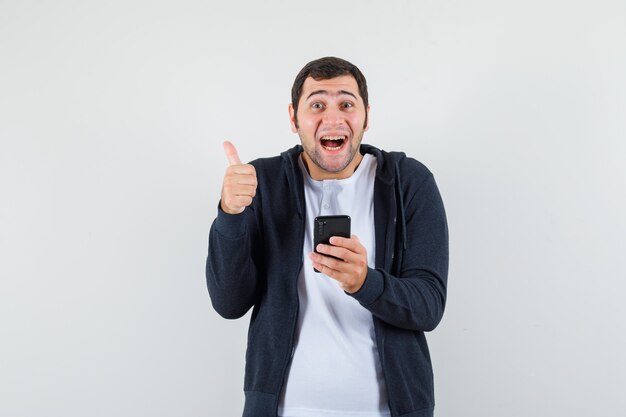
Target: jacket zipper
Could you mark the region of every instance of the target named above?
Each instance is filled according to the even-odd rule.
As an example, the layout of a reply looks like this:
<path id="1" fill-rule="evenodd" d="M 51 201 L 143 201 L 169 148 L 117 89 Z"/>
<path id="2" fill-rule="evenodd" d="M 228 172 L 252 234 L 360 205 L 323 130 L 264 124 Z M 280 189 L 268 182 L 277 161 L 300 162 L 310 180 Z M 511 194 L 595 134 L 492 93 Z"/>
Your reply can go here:
<path id="1" fill-rule="evenodd" d="M 374 318 L 375 331 L 376 335 L 380 334 L 380 338 L 377 337 L 377 344 L 380 339 L 380 346 L 377 346 L 382 370 L 385 381 L 385 389 L 387 393 L 387 400 L 391 416 L 394 416 L 392 401 L 396 401 L 392 397 L 389 381 L 387 377 L 387 369 L 385 361 L 385 334 L 378 319 Z M 386 227 L 394 232 L 392 233 L 387 232 L 386 241 L 391 243 L 392 246 L 390 252 L 389 270 L 397 273 L 399 271 L 394 271 L 394 266 L 398 265 L 396 261 L 399 261 L 395 255 L 397 247 L 396 243 L 398 234 L 397 225 L 398 202 L 394 193 L 393 198 L 393 220 L 391 224 Z M 386 266 L 387 260 L 383 261 L 383 267 Z M 394 183 L 394 192 L 396 186 L 397 183 Z M 385 252 L 387 254 L 386 249 Z"/>
<path id="2" fill-rule="evenodd" d="M 295 287 L 296 305 L 295 314 L 292 321 L 293 322 L 290 337 L 290 343 L 288 352 L 288 356 L 285 361 L 285 365 L 282 371 L 281 382 L 276 401 L 276 417 L 278 414 L 278 408 L 280 400 L 285 383 L 286 375 L 292 361 L 295 352 L 294 343 L 294 338 L 298 319 L 299 311 L 298 277 L 303 267 L 303 262 L 301 262 L 300 267 L 296 276 L 295 283 Z M 299 253 L 302 254 L 304 245 L 304 238 L 305 216 L 302 216 L 303 220 L 302 221 L 303 226 L 298 240 L 301 242 Z"/>

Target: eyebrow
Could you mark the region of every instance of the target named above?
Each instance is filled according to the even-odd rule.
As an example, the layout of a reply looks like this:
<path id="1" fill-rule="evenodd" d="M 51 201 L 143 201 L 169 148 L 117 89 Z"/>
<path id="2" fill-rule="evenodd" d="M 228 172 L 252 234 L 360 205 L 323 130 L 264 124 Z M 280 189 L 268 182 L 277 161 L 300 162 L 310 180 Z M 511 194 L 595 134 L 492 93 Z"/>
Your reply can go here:
<path id="1" fill-rule="evenodd" d="M 314 95 L 319 95 L 317 94 L 324 95 L 330 95 L 330 93 L 326 90 L 317 90 L 312 92 L 307 96 L 307 100 Z M 352 93 L 348 91 L 344 90 L 339 90 L 338 94 L 336 95 L 341 95 L 343 94 L 351 96 L 355 99 L 357 99 L 357 97 Z"/>

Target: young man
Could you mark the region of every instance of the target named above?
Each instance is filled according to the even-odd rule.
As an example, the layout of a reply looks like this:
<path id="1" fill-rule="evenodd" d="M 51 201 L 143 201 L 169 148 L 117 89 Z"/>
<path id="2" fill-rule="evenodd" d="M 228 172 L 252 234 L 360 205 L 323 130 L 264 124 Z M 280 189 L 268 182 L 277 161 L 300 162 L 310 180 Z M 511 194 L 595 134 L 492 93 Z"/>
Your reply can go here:
<path id="1" fill-rule="evenodd" d="M 424 332 L 435 328 L 444 313 L 448 264 L 448 232 L 443 204 L 432 174 L 425 166 L 399 152 L 386 152 L 360 142 L 368 126 L 369 107 L 366 80 L 358 68 L 345 60 L 329 57 L 309 62 L 295 78 L 289 110 L 292 131 L 299 134 L 302 143 L 276 157 L 256 160 L 249 164 L 242 164 L 232 143 L 223 144 L 230 165 L 226 171 L 218 214 L 211 228 L 206 273 L 212 305 L 224 318 L 239 318 L 252 308 L 246 357 L 244 417 L 379 417 L 383 416 L 424 417 L 433 415 L 434 403 L 432 368 Z M 313 219 L 320 215 L 350 215 L 352 222 L 352 237 L 332 237 L 329 244 L 313 248 Z"/>

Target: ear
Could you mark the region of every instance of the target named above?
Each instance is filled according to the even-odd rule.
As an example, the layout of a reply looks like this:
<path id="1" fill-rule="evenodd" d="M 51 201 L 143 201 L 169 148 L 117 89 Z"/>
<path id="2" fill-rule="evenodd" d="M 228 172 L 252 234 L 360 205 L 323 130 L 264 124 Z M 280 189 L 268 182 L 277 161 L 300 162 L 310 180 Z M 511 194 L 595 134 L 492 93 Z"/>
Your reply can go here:
<path id="1" fill-rule="evenodd" d="M 367 124 L 365 126 L 363 130 L 366 131 L 369 129 L 370 115 L 370 105 L 368 104 L 366 111 L 367 120 Z"/>
<path id="2" fill-rule="evenodd" d="M 297 133 L 298 129 L 296 125 L 296 121 L 295 112 L 292 103 L 289 103 L 288 108 L 289 115 L 291 126 L 291 130 L 293 133 Z"/>

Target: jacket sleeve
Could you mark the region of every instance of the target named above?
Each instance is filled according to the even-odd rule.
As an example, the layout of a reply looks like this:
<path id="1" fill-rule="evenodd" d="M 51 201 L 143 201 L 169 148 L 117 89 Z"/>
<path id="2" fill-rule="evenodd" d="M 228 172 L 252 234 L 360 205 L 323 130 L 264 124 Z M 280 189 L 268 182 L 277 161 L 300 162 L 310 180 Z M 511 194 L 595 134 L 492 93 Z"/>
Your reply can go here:
<path id="1" fill-rule="evenodd" d="M 217 313 L 228 319 L 234 319 L 243 316 L 254 304 L 257 297 L 258 287 L 257 268 L 254 261 L 254 243 L 257 237 L 257 228 L 253 209 L 250 205 L 241 214 L 231 215 L 218 208 L 218 214 L 211 227 L 209 237 L 209 248 L 206 266 L 206 273 L 207 285 L 212 304 Z"/>
<path id="2" fill-rule="evenodd" d="M 409 191 L 404 197 L 406 232 L 405 243 L 400 238 L 396 254 L 396 261 L 400 264 L 393 270 L 399 272 L 395 276 L 385 269 L 369 269 L 365 282 L 359 290 L 351 295 L 356 299 L 376 317 L 391 325 L 409 330 L 428 331 L 433 330 L 441 320 L 445 307 L 449 252 L 447 222 L 442 200 L 433 176 L 429 173 L 428 177 L 420 183 L 414 192 Z"/>

